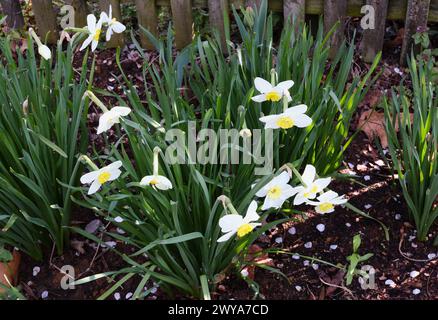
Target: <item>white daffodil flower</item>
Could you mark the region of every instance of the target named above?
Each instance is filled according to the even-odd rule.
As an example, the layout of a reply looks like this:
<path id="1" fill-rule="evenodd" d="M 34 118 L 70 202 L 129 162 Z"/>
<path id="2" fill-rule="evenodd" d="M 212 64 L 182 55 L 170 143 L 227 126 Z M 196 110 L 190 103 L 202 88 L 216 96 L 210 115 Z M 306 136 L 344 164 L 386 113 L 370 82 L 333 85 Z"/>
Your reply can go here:
<path id="1" fill-rule="evenodd" d="M 307 204 L 315 206 L 316 208 L 315 207 L 316 212 L 322 214 L 334 212 L 334 208 L 336 205 L 340 205 L 345 204 L 348 200 L 344 198 L 344 195 L 340 196 L 335 192 L 330 190 L 324 193 L 317 198 L 318 201 L 307 201 Z"/>
<path id="2" fill-rule="evenodd" d="M 140 185 L 144 186 L 148 185 L 160 190 L 168 190 L 173 188 L 171 181 L 167 178 L 163 176 L 157 175 L 153 175 L 151 176 L 147 176 L 145 177 L 141 180 Z"/>
<path id="3" fill-rule="evenodd" d="M 102 12 L 100 17 L 103 23 L 107 23 L 108 26 L 106 34 L 106 41 L 110 41 L 111 38 L 114 33 L 123 33 L 126 29 L 125 25 L 124 25 L 115 18 L 112 17 L 112 7 L 110 4 L 108 16 L 105 12 Z"/>
<path id="4" fill-rule="evenodd" d="M 288 183 L 291 177 L 288 172 L 284 171 L 279 175 L 271 180 L 271 181 L 259 190 L 256 194 L 257 197 L 265 197 L 264 203 L 261 210 L 266 210 L 272 208 L 278 209 L 281 208 L 285 201 L 296 194 L 295 189 L 291 186 Z"/>
<path id="5" fill-rule="evenodd" d="M 260 103 L 266 101 L 277 102 L 281 100 L 285 95 L 290 103 L 291 99 L 292 100 L 289 93 L 289 89 L 295 84 L 292 80 L 281 82 L 274 87 L 270 82 L 261 78 L 257 77 L 254 81 L 255 88 L 262 94 L 253 97 L 252 100 Z"/>
<path id="6" fill-rule="evenodd" d="M 265 116 L 259 119 L 261 122 L 265 123 L 265 129 L 287 129 L 291 128 L 295 126 L 300 128 L 309 127 L 312 123 L 312 119 L 304 113 L 307 111 L 307 106 L 303 104 L 286 109 L 283 113 L 277 115 L 273 115 Z"/>
<path id="7" fill-rule="evenodd" d="M 315 167 L 311 165 L 307 165 L 303 173 L 302 178 L 304 185 L 302 186 L 295 187 L 295 191 L 297 191 L 297 194 L 294 200 L 294 205 L 299 205 L 304 203 L 311 199 L 315 199 L 318 193 L 321 193 L 331 182 L 331 178 L 321 178 L 315 180 L 316 176 L 316 171 Z"/>
<path id="8" fill-rule="evenodd" d="M 131 109 L 127 107 L 123 107 L 117 106 L 108 111 L 103 113 L 103 114 L 99 119 L 99 125 L 97 130 L 97 134 L 100 134 L 108 130 L 115 124 L 121 123 L 120 122 L 120 118 L 129 115 L 131 111 Z"/>
<path id="9" fill-rule="evenodd" d="M 89 14 L 87 17 L 87 27 L 86 27 L 89 35 L 88 37 L 83 43 L 80 49 L 80 51 L 84 50 L 91 42 L 91 48 L 93 52 L 94 52 L 98 45 L 100 38 L 100 37 L 102 30 L 102 23 L 103 23 L 102 19 L 97 20 L 95 16 L 93 14 Z"/>
<path id="10" fill-rule="evenodd" d="M 164 190 L 162 191 L 168 190 L 173 188 L 171 181 L 167 178 L 158 174 L 159 168 L 158 169 L 159 164 L 159 160 L 158 157 L 160 150 L 157 146 L 154 150 L 153 174 L 153 175 L 146 176 L 141 180 L 140 185 L 143 186 L 150 186 L 154 188 L 155 189 Z"/>
<path id="11" fill-rule="evenodd" d="M 256 227 L 262 224 L 257 222 L 260 218 L 256 211 L 257 209 L 257 201 L 252 201 L 249 206 L 245 217 L 243 217 L 239 214 L 229 214 L 222 217 L 219 221 L 219 225 L 223 233 L 226 233 L 218 239 L 217 242 L 224 242 L 230 239 L 233 235 L 237 234 L 238 237 L 241 238 L 253 231 Z"/>
<path id="12" fill-rule="evenodd" d="M 35 41 L 38 47 L 38 53 L 46 60 L 47 60 L 51 59 L 51 55 L 52 56 L 50 48 L 43 44 L 40 39 L 32 28 L 30 28 L 29 31 L 30 34 Z"/>
<path id="13" fill-rule="evenodd" d="M 101 187 L 101 186 L 107 182 L 115 180 L 121 175 L 121 170 L 119 169 L 122 165 L 122 161 L 117 161 L 105 167 L 88 173 L 82 176 L 80 180 L 82 184 L 91 184 L 90 189 L 89 187 L 88 195 L 91 195 L 97 192 Z"/>

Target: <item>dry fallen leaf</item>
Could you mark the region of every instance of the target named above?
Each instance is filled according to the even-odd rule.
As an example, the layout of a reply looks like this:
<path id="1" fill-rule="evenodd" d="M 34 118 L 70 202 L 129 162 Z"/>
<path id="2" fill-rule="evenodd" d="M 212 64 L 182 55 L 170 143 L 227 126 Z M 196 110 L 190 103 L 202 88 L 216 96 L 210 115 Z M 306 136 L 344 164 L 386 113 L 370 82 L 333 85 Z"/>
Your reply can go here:
<path id="1" fill-rule="evenodd" d="M 359 120 L 358 126 L 367 136 L 370 141 L 373 141 L 375 137 L 379 138 L 381 145 L 384 149 L 388 147 L 388 139 L 385 128 L 385 116 L 383 113 L 377 112 L 373 110 L 369 110 L 364 112 L 361 116 Z M 396 132 L 400 131 L 399 130 L 398 124 L 396 121 L 395 128 Z M 411 122 L 413 119 L 413 114 L 411 114 Z M 403 113 L 399 116 L 403 117 Z"/>
<path id="2" fill-rule="evenodd" d="M 260 265 L 274 266 L 274 264 L 273 260 L 269 257 L 267 253 L 262 253 L 263 249 L 260 246 L 256 245 L 251 245 L 248 249 L 248 254 L 245 258 L 245 261 Z M 245 269 L 246 269 L 248 273 L 248 278 L 254 280 L 255 272 L 255 265 L 249 265 L 244 268 Z"/>

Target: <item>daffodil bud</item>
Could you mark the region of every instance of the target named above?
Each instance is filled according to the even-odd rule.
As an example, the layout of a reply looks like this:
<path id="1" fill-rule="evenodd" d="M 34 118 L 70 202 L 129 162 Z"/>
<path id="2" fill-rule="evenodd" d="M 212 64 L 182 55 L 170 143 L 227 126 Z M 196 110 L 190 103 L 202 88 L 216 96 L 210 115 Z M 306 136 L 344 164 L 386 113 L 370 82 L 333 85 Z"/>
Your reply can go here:
<path id="1" fill-rule="evenodd" d="M 243 138 L 250 138 L 252 137 L 252 133 L 250 129 L 244 128 L 246 129 L 242 129 L 239 134 L 241 134 L 239 135 Z"/>
<path id="2" fill-rule="evenodd" d="M 278 75 L 275 69 L 273 68 L 272 67 L 270 74 L 271 72 L 271 85 L 274 86 L 276 85 L 278 77 Z"/>
<path id="3" fill-rule="evenodd" d="M 52 59 L 51 58 L 51 52 L 50 47 L 49 49 L 46 45 L 42 45 L 38 47 L 38 51 L 41 56 L 46 60 Z"/>
<path id="4" fill-rule="evenodd" d="M 244 15 L 244 23 L 250 27 L 251 29 L 254 25 L 255 21 L 255 14 L 254 9 L 250 6 L 249 5 L 243 13 Z"/>
<path id="5" fill-rule="evenodd" d="M 26 116 L 27 117 L 29 113 L 28 98 L 26 98 L 26 101 L 25 99 L 22 105 L 22 108 L 24 116 Z"/>

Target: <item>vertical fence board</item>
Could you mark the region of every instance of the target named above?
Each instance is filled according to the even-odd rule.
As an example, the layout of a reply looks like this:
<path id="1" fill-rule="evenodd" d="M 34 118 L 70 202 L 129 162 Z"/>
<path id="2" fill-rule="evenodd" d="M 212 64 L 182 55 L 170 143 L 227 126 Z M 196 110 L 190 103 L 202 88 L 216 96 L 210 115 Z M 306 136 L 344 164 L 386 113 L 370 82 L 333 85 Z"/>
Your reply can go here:
<path id="1" fill-rule="evenodd" d="M 193 38 L 193 28 L 192 7 L 191 0 L 171 0 L 171 6 L 172 16 L 175 32 L 175 41 L 177 49 L 181 49 L 190 44 Z"/>
<path id="2" fill-rule="evenodd" d="M 427 23 L 428 17 L 430 4 L 430 0 L 409 0 L 406 15 L 405 27 L 405 31 L 402 48 L 400 62 L 404 66 L 406 62 L 406 58 L 410 55 L 413 42 L 412 36 L 416 33 L 418 28 L 427 28 Z"/>
<path id="3" fill-rule="evenodd" d="M 347 14 L 347 0 L 324 0 L 324 29 L 327 33 L 339 20 L 340 24 L 332 36 L 330 47 L 330 58 L 333 58 L 336 54 L 341 44 L 344 39 L 344 26 L 345 18 Z"/>
<path id="4" fill-rule="evenodd" d="M 53 8 L 52 0 L 40 0 L 32 2 L 32 7 L 34 14 L 39 35 L 43 40 L 43 42 L 46 38 L 49 43 L 56 43 L 57 37 L 57 18 Z"/>
<path id="5" fill-rule="evenodd" d="M 135 0 L 136 7 L 137 11 L 138 23 L 149 31 L 155 36 L 159 35 L 158 34 L 158 20 L 156 2 L 155 0 Z M 154 49 L 153 45 L 146 35 L 141 32 L 141 43 L 144 48 L 149 49 Z"/>
<path id="6" fill-rule="evenodd" d="M 71 3 L 75 11 L 74 10 L 75 14 L 74 17 L 75 27 L 81 28 L 87 25 L 87 20 L 86 18 L 89 12 L 87 5 L 86 0 L 72 0 Z"/>
<path id="7" fill-rule="evenodd" d="M 299 23 L 301 23 L 305 21 L 305 0 L 283 0 L 283 6 L 284 18 L 285 22 L 289 20 L 290 18 L 290 22 L 295 21 Z"/>
<path id="8" fill-rule="evenodd" d="M 19 0 L 0 0 L 0 4 L 1 10 L 7 17 L 6 22 L 9 28 L 14 29 L 19 29 L 23 27 L 24 25 L 24 20 Z"/>
<path id="9" fill-rule="evenodd" d="M 114 19 L 115 17 L 118 21 L 122 21 L 122 18 L 120 4 L 120 0 L 100 0 L 99 3 L 100 9 L 108 14 L 110 5 L 112 6 L 112 15 Z M 124 38 L 123 34 L 113 34 L 111 40 L 107 43 L 107 47 L 111 48 L 118 47 L 122 47 L 124 44 Z"/>
<path id="10" fill-rule="evenodd" d="M 259 8 L 260 8 L 261 4 L 261 2 L 264 0 L 247 0 L 246 3 L 246 7 Z"/>
<path id="11" fill-rule="evenodd" d="M 375 18 L 375 29 L 368 29 L 364 30 L 363 37 L 360 47 L 363 59 L 365 62 L 369 63 L 373 62 L 374 59 L 378 52 L 382 51 L 384 39 L 386 19 L 389 0 L 367 0 L 366 3 L 374 8 Z"/>
<path id="12" fill-rule="evenodd" d="M 228 0 L 208 0 L 209 16 L 209 20 L 211 27 L 216 28 L 219 32 L 221 39 L 222 48 L 225 50 L 226 48 L 226 34 L 224 19 L 224 14 L 228 14 L 229 7 L 228 6 Z"/>

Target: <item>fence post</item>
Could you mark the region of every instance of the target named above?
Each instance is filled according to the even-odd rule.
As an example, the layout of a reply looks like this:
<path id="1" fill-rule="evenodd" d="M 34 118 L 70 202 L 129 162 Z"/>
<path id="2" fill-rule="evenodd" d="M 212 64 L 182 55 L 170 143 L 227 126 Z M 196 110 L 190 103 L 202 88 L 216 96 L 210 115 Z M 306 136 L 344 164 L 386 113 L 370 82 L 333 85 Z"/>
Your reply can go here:
<path id="1" fill-rule="evenodd" d="M 192 7 L 191 0 L 171 0 L 171 6 L 172 16 L 175 32 L 175 41 L 177 49 L 181 49 L 191 43 L 193 38 L 193 28 Z"/>
<path id="2" fill-rule="evenodd" d="M 228 0 L 208 0 L 209 16 L 210 25 L 218 30 L 221 38 L 222 50 L 226 50 L 227 45 L 226 40 L 226 33 L 224 19 L 224 14 L 228 14 Z"/>
<path id="3" fill-rule="evenodd" d="M 121 22 L 122 20 L 121 10 L 120 5 L 120 0 L 101 0 L 99 1 L 100 9 L 108 14 L 110 5 L 112 6 L 112 16 Z M 124 38 L 123 34 L 113 34 L 111 40 L 107 43 L 107 47 L 112 48 L 118 47 L 122 47 L 124 44 Z"/>
<path id="4" fill-rule="evenodd" d="M 56 43 L 57 39 L 57 18 L 55 13 L 53 9 L 52 0 L 39 0 L 32 2 L 32 9 L 34 13 L 35 18 L 39 36 L 45 41 L 47 38 L 47 42 L 52 44 Z"/>
<path id="5" fill-rule="evenodd" d="M 405 27 L 405 31 L 400 59 L 400 63 L 405 66 L 407 57 L 410 55 L 413 42 L 412 36 L 417 32 L 418 28 L 426 28 L 427 26 L 428 17 L 430 4 L 430 0 L 408 0 L 408 5 L 406 14 Z"/>
<path id="6" fill-rule="evenodd" d="M 267 0 L 246 0 L 246 7 L 251 7 L 255 9 L 255 8 L 259 9 L 261 6 L 261 2 L 264 1 L 269 1 Z"/>
<path id="7" fill-rule="evenodd" d="M 155 37 L 159 34 L 157 29 L 158 25 L 158 21 L 156 4 L 156 0 L 135 0 L 136 7 L 137 11 L 138 23 L 142 26 L 150 31 Z M 154 49 L 153 45 L 146 35 L 140 32 L 140 37 L 142 46 L 147 49 Z"/>
<path id="8" fill-rule="evenodd" d="M 6 22 L 9 28 L 14 29 L 21 29 L 24 25 L 24 20 L 19 0 L 0 0 L 0 6 L 2 11 L 7 17 Z"/>
<path id="9" fill-rule="evenodd" d="M 389 0 L 367 0 L 366 4 L 374 7 L 375 21 L 374 29 L 368 29 L 364 30 L 363 37 L 360 47 L 362 56 L 364 61 L 368 63 L 372 63 L 375 57 L 383 48 L 383 44 L 384 40 L 386 19 L 388 8 Z"/>
<path id="10" fill-rule="evenodd" d="M 71 3 L 74 9 L 74 19 L 75 27 L 80 28 L 81 28 L 87 25 L 87 16 L 89 12 L 87 5 L 86 0 L 72 0 Z"/>
<path id="11" fill-rule="evenodd" d="M 305 0 L 283 0 L 283 5 L 284 17 L 285 23 L 289 18 L 291 22 L 295 21 L 298 28 L 299 23 L 303 23 L 305 20 Z"/>
<path id="12" fill-rule="evenodd" d="M 347 14 L 347 0 L 324 0 L 324 29 L 326 33 L 339 21 L 340 21 L 339 27 L 335 31 L 332 36 L 331 40 L 330 49 L 330 58 L 334 58 L 344 39 L 344 26 L 345 18 Z"/>

